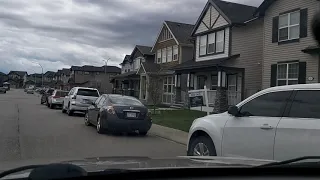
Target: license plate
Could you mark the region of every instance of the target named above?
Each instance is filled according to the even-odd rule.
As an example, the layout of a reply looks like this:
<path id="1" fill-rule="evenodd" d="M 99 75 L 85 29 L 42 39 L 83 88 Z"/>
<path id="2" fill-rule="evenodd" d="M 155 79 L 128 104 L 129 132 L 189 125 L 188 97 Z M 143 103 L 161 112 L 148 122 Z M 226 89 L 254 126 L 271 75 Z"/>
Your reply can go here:
<path id="1" fill-rule="evenodd" d="M 136 117 L 136 113 L 132 113 L 128 112 L 127 115 L 127 117 L 135 118 Z"/>

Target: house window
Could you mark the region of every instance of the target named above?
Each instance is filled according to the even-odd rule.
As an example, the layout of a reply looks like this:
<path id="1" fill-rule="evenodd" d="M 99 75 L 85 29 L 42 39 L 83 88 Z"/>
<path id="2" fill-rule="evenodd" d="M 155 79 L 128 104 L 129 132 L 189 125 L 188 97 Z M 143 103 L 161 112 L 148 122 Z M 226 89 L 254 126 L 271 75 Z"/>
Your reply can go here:
<path id="1" fill-rule="evenodd" d="M 163 48 L 162 51 L 162 63 L 165 63 L 166 61 L 166 48 Z"/>
<path id="2" fill-rule="evenodd" d="M 140 66 L 140 58 L 136 58 L 134 61 L 134 69 L 137 70 Z"/>
<path id="3" fill-rule="evenodd" d="M 161 49 L 160 49 L 158 50 L 157 51 L 157 63 L 161 63 Z"/>
<path id="4" fill-rule="evenodd" d="M 179 60 L 178 59 L 178 46 L 176 45 L 174 46 L 173 47 L 173 61 Z"/>
<path id="5" fill-rule="evenodd" d="M 82 71 L 78 71 L 78 74 L 82 75 L 84 73 Z"/>
<path id="6" fill-rule="evenodd" d="M 173 76 L 168 76 L 170 77 L 165 77 L 163 83 L 163 103 L 165 103 L 170 104 L 172 101 L 172 97 L 174 90 L 173 90 L 174 88 L 175 80 Z"/>
<path id="7" fill-rule="evenodd" d="M 171 62 L 172 60 L 172 47 L 167 47 L 167 62 Z"/>
<path id="8" fill-rule="evenodd" d="M 298 39 L 300 35 L 300 11 L 295 11 L 297 12 L 294 12 L 286 14 L 279 16 L 279 41 L 283 41 L 295 39 Z"/>
<path id="9" fill-rule="evenodd" d="M 224 30 L 222 31 L 218 31 L 216 34 L 216 53 L 223 52 L 224 50 Z"/>
<path id="10" fill-rule="evenodd" d="M 217 34 L 213 33 L 211 34 L 209 34 L 208 37 L 208 51 L 207 49 L 208 52 L 206 53 L 211 54 L 215 52 L 215 35 Z"/>
<path id="11" fill-rule="evenodd" d="M 211 78 L 211 90 L 216 90 L 218 86 L 218 76 L 216 75 L 212 75 Z"/>
<path id="12" fill-rule="evenodd" d="M 200 39 L 200 55 L 206 55 L 206 51 L 207 39 L 207 35 L 203 35 L 205 36 L 201 36 Z"/>
<path id="13" fill-rule="evenodd" d="M 200 36 L 199 51 L 200 51 L 199 55 L 201 56 L 209 54 L 221 53 L 224 52 L 225 35 L 225 31 L 223 30 L 219 31 L 217 31 L 217 32 L 202 36 Z"/>
<path id="14" fill-rule="evenodd" d="M 85 75 L 89 75 L 91 73 L 87 72 L 84 72 Z"/>
<path id="15" fill-rule="evenodd" d="M 280 86 L 285 85 L 289 85 L 298 84 L 299 72 L 299 63 L 297 62 L 293 63 L 290 63 L 278 64 L 277 71 L 277 85 Z"/>

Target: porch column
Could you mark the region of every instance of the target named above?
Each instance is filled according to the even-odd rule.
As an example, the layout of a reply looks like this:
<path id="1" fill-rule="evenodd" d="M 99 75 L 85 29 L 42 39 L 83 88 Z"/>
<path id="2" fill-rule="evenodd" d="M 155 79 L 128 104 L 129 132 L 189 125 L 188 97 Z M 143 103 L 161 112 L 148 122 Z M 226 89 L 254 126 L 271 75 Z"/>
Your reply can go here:
<path id="1" fill-rule="evenodd" d="M 219 70 L 218 73 L 218 86 L 216 92 L 216 97 L 214 106 L 213 113 L 220 113 L 224 112 L 228 110 L 228 98 L 227 89 L 226 84 L 227 86 L 226 79 L 226 72 L 222 70 Z"/>

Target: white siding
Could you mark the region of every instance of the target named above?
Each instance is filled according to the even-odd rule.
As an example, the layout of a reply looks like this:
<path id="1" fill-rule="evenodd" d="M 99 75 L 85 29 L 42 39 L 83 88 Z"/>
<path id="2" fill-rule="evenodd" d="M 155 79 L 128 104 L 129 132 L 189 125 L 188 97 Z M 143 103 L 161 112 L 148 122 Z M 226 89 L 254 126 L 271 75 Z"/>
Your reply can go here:
<path id="1" fill-rule="evenodd" d="M 201 22 L 196 32 L 196 33 L 200 33 L 208 30 L 208 28 Z"/>
<path id="2" fill-rule="evenodd" d="M 122 68 L 121 73 L 126 73 L 125 70 L 127 70 L 127 73 L 129 68 L 131 72 L 133 69 L 132 64 L 128 63 L 127 63 L 123 65 Z"/>
<path id="3" fill-rule="evenodd" d="M 228 57 L 229 53 L 229 28 L 226 28 L 225 31 L 225 47 L 224 52 L 223 54 L 211 55 L 212 56 L 199 57 L 199 42 L 200 36 L 197 37 L 196 44 L 196 61 L 203 61 L 215 59 L 221 58 Z"/>
<path id="4" fill-rule="evenodd" d="M 214 22 L 215 22 L 219 15 L 219 12 L 212 6 L 210 6 L 205 14 L 205 15 L 201 21 L 201 22 L 197 30 L 196 29 L 196 34 L 199 33 L 207 31 L 209 29 L 202 23 L 205 23 L 208 27 L 212 27 Z M 220 16 L 215 25 L 213 29 L 222 26 L 227 25 L 228 23 L 221 15 Z M 211 10 L 211 23 L 210 20 L 210 8 Z"/>
<path id="5" fill-rule="evenodd" d="M 213 29 L 223 26 L 228 25 L 228 22 L 221 16 L 220 16 L 214 25 L 212 29 Z"/>
<path id="6" fill-rule="evenodd" d="M 319 1 L 313 0 L 278 0 L 271 5 L 266 12 L 264 20 L 264 39 L 263 64 L 262 69 L 263 73 L 262 80 L 262 87 L 266 88 L 270 87 L 271 69 L 271 65 L 283 61 L 289 61 L 296 60 L 303 61 L 307 62 L 307 76 L 306 83 L 315 83 L 319 82 L 318 71 L 319 64 L 319 60 L 318 56 L 312 56 L 308 54 L 301 52 L 301 50 L 309 46 L 316 45 L 316 43 L 313 38 L 310 26 L 312 19 L 314 15 L 319 9 Z M 278 43 L 272 43 L 272 19 L 280 14 L 279 13 L 294 9 L 299 8 L 303 9 L 308 8 L 308 37 L 299 39 L 301 42 L 278 45 Z M 314 81 L 309 81 L 307 77 L 314 77 Z"/>

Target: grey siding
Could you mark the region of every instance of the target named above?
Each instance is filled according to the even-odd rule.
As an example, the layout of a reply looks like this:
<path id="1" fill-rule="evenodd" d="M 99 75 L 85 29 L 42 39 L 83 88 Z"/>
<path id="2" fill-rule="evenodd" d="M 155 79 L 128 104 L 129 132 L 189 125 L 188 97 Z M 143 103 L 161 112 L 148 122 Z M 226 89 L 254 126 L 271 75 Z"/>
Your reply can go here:
<path id="1" fill-rule="evenodd" d="M 180 63 L 182 63 L 193 59 L 194 57 L 194 51 L 193 47 L 185 46 L 181 46 L 180 55 L 181 53 Z"/>
<path id="2" fill-rule="evenodd" d="M 263 20 L 257 20 L 249 23 L 245 26 L 239 27 L 233 27 L 231 31 L 232 35 L 232 46 L 231 54 L 233 55 L 240 54 L 240 57 L 232 61 L 227 61 L 226 64 L 228 66 L 241 68 L 245 68 L 245 85 L 244 83 L 245 96 L 247 97 L 262 89 L 261 88 L 261 75 L 262 77 L 261 67 L 263 48 L 263 44 L 262 42 L 263 38 L 262 34 L 263 34 Z"/>
<path id="3" fill-rule="evenodd" d="M 319 82 L 318 71 L 319 62 L 318 60 L 318 56 L 312 56 L 308 54 L 301 52 L 301 50 L 309 46 L 316 45 L 311 32 L 310 26 L 313 15 L 319 10 L 319 1 L 315 0 L 278 0 L 273 3 L 266 12 L 264 19 L 264 37 L 263 66 L 262 70 L 263 74 L 262 82 L 262 87 L 266 88 L 270 87 L 271 68 L 271 64 L 275 64 L 282 61 L 290 61 L 297 60 L 307 62 L 307 76 L 306 83 L 314 83 Z M 300 42 L 287 44 L 278 45 L 278 43 L 272 43 L 272 18 L 278 16 L 279 13 L 294 9 L 299 8 L 303 9 L 308 7 L 308 37 L 300 39 Z M 307 77 L 314 77 L 314 81 L 309 81 Z"/>

